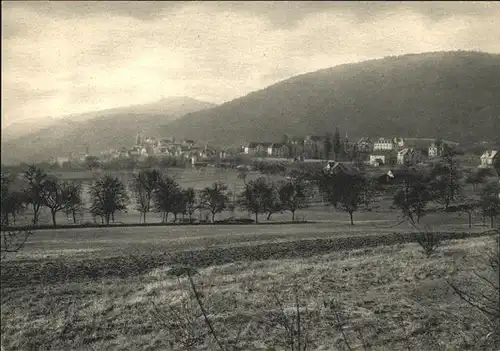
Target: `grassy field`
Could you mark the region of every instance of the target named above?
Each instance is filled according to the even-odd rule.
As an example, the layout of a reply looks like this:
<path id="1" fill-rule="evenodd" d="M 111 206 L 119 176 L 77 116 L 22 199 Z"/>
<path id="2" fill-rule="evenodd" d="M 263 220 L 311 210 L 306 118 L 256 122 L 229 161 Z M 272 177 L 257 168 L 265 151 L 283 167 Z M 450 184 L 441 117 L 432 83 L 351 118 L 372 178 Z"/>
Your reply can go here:
<path id="1" fill-rule="evenodd" d="M 476 273 L 489 274 L 485 254 L 497 244 L 491 236 L 480 236 L 486 229 L 476 217 L 472 229 L 468 229 L 467 218 L 447 213 L 429 213 L 422 220 L 421 226 L 434 231 L 445 241 L 434 255 L 428 259 L 414 241 L 414 229 L 399 220 L 397 211 L 388 211 L 389 204 L 384 202 L 379 210 L 354 213 L 355 226 L 350 226 L 348 214 L 323 207 L 316 207 L 298 211 L 296 219 L 314 221 L 309 224 L 263 225 L 215 225 L 148 227 L 49 229 L 35 232 L 21 252 L 10 255 L 1 261 L 1 350 L 214 350 L 218 348 L 205 323 L 203 315 L 186 279 L 172 277 L 168 271 L 179 264 L 195 265 L 198 271 L 194 281 L 217 335 L 227 350 L 291 350 L 290 337 L 284 324 L 297 315 L 297 304 L 303 329 L 301 335 L 302 347 L 307 340 L 309 350 L 422 350 L 495 349 L 484 340 L 487 333 L 483 316 L 456 296 L 447 281 L 462 287 L 477 287 L 480 293 L 489 293 L 486 286 L 478 285 Z M 225 181 L 232 190 L 243 184 L 234 171 L 201 171 L 191 170 L 177 176 L 181 185 L 202 188 L 217 180 Z M 135 210 L 117 215 L 116 222 L 139 223 L 139 215 Z M 292 219 L 289 213 L 273 215 L 271 222 Z M 150 214 L 148 222 L 159 222 L 156 214 Z M 59 224 L 67 224 L 65 216 L 59 216 Z M 219 220 L 233 214 L 228 212 L 218 215 Z M 246 213 L 236 212 L 237 216 L 247 217 Z M 46 214 L 41 222 L 50 223 Z"/>
<path id="2" fill-rule="evenodd" d="M 458 285 L 471 285 L 475 271 L 486 272 L 485 251 L 495 246 L 492 236 L 446 241 L 434 256 L 426 258 L 415 243 L 404 244 L 411 235 L 405 226 L 393 227 L 370 219 L 353 227 L 340 223 L 326 222 L 304 225 L 260 226 L 216 226 L 46 230 L 35 233 L 24 250 L 1 261 L 1 340 L 4 350 L 175 350 L 180 349 L 207 350 L 218 349 L 208 331 L 185 278 L 177 279 L 167 273 L 175 263 L 195 263 L 199 268 L 194 280 L 202 296 L 202 301 L 220 339 L 225 343 L 236 343 L 240 350 L 291 349 L 283 322 L 283 313 L 291 319 L 296 312 L 295 295 L 299 297 L 299 309 L 303 327 L 307 333 L 310 350 L 347 350 L 344 335 L 353 349 L 391 350 L 426 350 L 485 349 L 482 317 L 454 295 L 446 280 L 452 280 Z M 338 327 L 337 314 L 344 324 L 342 333 Z M 439 227 L 441 231 L 450 230 L 451 225 Z M 334 311 L 328 302 L 337 301 Z"/>

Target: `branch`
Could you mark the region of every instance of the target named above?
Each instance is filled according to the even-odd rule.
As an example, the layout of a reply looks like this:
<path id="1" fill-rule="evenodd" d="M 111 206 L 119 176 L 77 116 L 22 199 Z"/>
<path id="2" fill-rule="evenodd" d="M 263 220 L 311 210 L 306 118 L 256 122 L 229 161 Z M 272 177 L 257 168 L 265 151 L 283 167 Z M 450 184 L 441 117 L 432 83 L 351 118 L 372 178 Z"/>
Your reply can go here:
<path id="1" fill-rule="evenodd" d="M 24 246 L 28 239 L 28 237 L 34 233 L 30 230 L 26 230 L 22 231 L 12 231 L 2 232 L 2 244 L 0 247 L 0 249 L 4 257 L 5 257 L 7 253 L 13 253 L 17 252 Z M 23 232 L 22 238 L 18 235 Z"/>
<path id="2" fill-rule="evenodd" d="M 274 297 L 282 315 L 283 319 L 283 325 L 289 335 L 290 339 L 290 344 L 292 351 L 294 350 L 294 348 L 293 329 L 291 327 L 281 302 L 275 291 L 273 289 L 272 293 L 273 297 Z"/>
<path id="3" fill-rule="evenodd" d="M 459 289 L 452 284 L 448 281 L 446 281 L 447 283 L 461 299 L 470 305 L 483 313 L 487 319 L 491 318 L 487 316 L 492 316 L 496 318 L 496 314 L 489 311 L 484 307 L 472 301 L 473 297 L 469 294 Z"/>
<path id="4" fill-rule="evenodd" d="M 193 280 L 191 274 L 188 273 L 188 278 L 190 282 L 193 292 L 201 310 L 208 327 L 209 327 L 211 333 L 220 349 L 224 351 L 225 349 L 219 340 L 210 320 L 208 317 L 207 313 L 204 308 L 203 304 L 199 295 L 198 291 L 197 291 Z"/>

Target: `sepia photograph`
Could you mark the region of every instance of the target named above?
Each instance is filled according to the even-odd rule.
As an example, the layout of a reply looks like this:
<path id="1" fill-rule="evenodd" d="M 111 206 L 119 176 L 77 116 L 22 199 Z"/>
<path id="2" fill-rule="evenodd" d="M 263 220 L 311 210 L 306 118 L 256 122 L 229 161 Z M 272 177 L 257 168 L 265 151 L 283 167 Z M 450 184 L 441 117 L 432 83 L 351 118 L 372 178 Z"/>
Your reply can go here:
<path id="1" fill-rule="evenodd" d="M 2 68 L 1 111 L 0 351 L 76 350 L 363 351 L 409 351 L 500 350 L 500 1 L 13 1 L 1 1 Z"/>

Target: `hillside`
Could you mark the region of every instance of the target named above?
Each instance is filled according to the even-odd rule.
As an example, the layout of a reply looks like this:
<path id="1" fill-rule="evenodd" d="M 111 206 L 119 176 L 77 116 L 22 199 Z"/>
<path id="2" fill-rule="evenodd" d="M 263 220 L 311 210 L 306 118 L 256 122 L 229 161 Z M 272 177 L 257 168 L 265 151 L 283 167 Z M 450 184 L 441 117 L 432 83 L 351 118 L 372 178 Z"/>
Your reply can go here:
<path id="1" fill-rule="evenodd" d="M 104 149 L 131 146 L 138 131 L 153 136 L 161 136 L 160 126 L 169 121 L 174 120 L 188 113 L 212 107 L 212 104 L 185 97 L 177 97 L 175 98 L 166 98 L 156 102 L 68 116 L 57 120 L 45 127 L 32 133 L 8 140 L 2 140 L 2 163 L 6 164 L 21 161 L 29 162 L 46 159 L 52 156 L 63 156 L 73 152 L 84 152 L 87 145 L 90 152 L 98 152 Z"/>
<path id="2" fill-rule="evenodd" d="M 170 133 L 220 145 L 233 145 L 248 141 L 265 141 L 280 140 L 285 133 L 298 135 L 313 134 L 323 135 L 328 131 L 333 132 L 336 125 L 352 139 L 366 135 L 378 136 L 434 137 L 438 135 L 447 139 L 459 141 L 496 139 L 500 136 L 500 55 L 483 53 L 457 51 L 407 55 L 338 66 L 294 77 L 213 108 L 193 113 L 170 123 L 165 127 Z"/>

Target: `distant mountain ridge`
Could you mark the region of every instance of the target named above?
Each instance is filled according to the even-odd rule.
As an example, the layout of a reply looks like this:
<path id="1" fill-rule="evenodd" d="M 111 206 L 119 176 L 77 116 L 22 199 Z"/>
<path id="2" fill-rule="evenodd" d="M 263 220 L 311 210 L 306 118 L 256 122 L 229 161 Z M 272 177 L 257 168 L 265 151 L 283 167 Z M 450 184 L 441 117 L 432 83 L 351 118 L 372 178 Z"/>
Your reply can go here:
<path id="1" fill-rule="evenodd" d="M 135 135 L 139 132 L 154 136 L 161 136 L 161 131 L 159 127 L 186 114 L 215 106 L 214 104 L 197 100 L 187 97 L 171 97 L 150 103 L 109 109 L 105 110 L 72 115 L 58 119 L 43 128 L 32 133 L 8 140 L 2 140 L 2 163 L 23 162 L 32 162 L 54 156 L 63 156 L 73 152 L 84 152 L 87 146 L 90 152 L 97 153 L 102 150 L 112 148 L 118 148 L 122 146 L 131 146 L 135 139 Z"/>
<path id="2" fill-rule="evenodd" d="M 165 130 L 178 136 L 220 145 L 236 145 L 246 141 L 280 141 L 284 134 L 299 135 L 323 135 L 327 132 L 333 132 L 336 126 L 353 139 L 363 136 L 440 137 L 455 141 L 482 140 L 498 140 L 500 131 L 500 55 L 476 52 L 455 51 L 405 55 L 342 65 L 296 76 L 210 109 L 192 113 L 165 126 Z"/>

